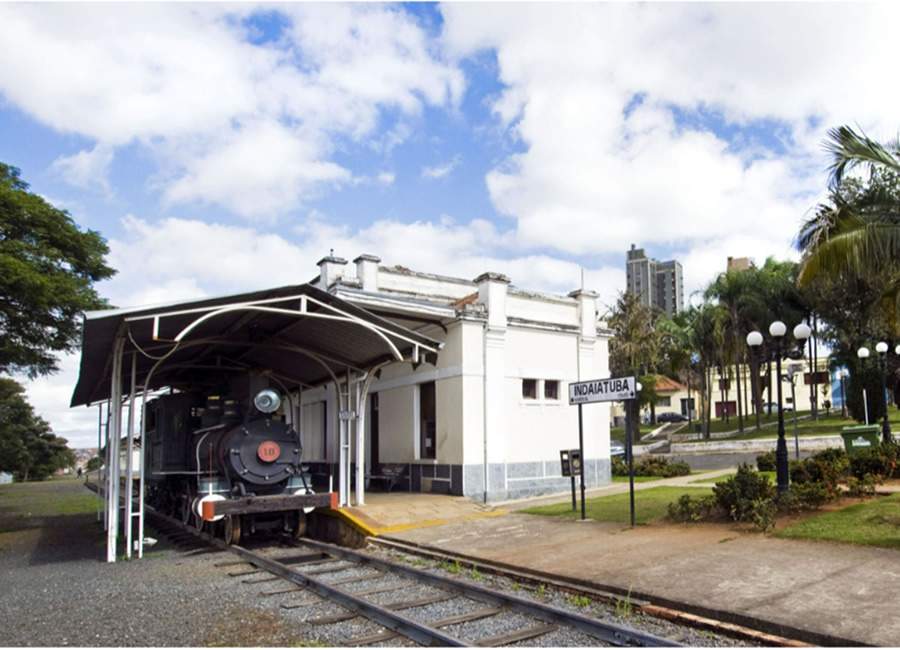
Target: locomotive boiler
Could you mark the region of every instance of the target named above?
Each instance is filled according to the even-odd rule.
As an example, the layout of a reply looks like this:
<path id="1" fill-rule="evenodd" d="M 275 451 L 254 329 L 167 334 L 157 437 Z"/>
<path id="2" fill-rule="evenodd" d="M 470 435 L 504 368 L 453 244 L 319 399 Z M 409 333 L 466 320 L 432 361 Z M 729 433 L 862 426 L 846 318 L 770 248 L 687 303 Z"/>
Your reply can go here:
<path id="1" fill-rule="evenodd" d="M 240 395 L 242 387 L 229 386 L 226 390 L 207 393 L 181 392 L 158 397 L 147 404 L 147 449 L 145 454 L 148 503 L 155 508 L 179 518 L 185 523 L 221 536 L 229 543 L 237 544 L 243 536 L 265 530 L 302 536 L 306 527 L 306 514 L 318 506 L 330 506 L 330 495 L 315 495 L 303 465 L 300 435 L 286 420 L 282 395 L 275 389 L 267 387 Z"/>

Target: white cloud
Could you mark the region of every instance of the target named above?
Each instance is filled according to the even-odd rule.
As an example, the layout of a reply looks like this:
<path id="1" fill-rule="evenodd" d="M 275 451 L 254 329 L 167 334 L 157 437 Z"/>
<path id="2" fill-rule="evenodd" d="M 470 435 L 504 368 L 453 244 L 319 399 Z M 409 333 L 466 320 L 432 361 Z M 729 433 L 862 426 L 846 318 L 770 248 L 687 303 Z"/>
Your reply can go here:
<path id="1" fill-rule="evenodd" d="M 459 70 L 443 62 L 422 28 L 406 11 L 383 5 L 289 5 L 278 8 L 289 24 L 280 38 L 259 45 L 251 42 L 243 20 L 258 10 L 238 5 L 129 5 L 105 6 L 1 5 L 0 15 L 0 95 L 54 130 L 92 138 L 95 148 L 58 161 L 57 167 L 77 186 L 98 177 L 116 148 L 135 142 L 150 150 L 159 163 L 165 199 L 170 203 L 199 202 L 217 204 L 251 219 L 271 220 L 354 174 L 331 159 L 336 138 L 345 138 L 386 146 L 375 132 L 390 110 L 398 114 L 390 145 L 407 132 L 402 120 L 416 118 L 425 106 L 452 106 L 461 98 L 465 80 Z"/>
<path id="2" fill-rule="evenodd" d="M 395 173 L 393 172 L 384 171 L 379 173 L 376 178 L 378 183 L 385 186 L 394 184 L 396 177 Z"/>
<path id="3" fill-rule="evenodd" d="M 114 150 L 110 147 L 97 144 L 93 148 L 83 150 L 71 155 L 58 157 L 52 164 L 52 168 L 63 176 L 66 181 L 71 185 L 85 189 L 98 189 L 107 194 L 111 192 L 108 178 L 109 168 L 114 156 Z"/>
<path id="4" fill-rule="evenodd" d="M 681 251 L 689 283 L 699 285 L 724 267 L 726 256 L 786 254 L 799 222 L 822 189 L 825 164 L 820 144 L 828 126 L 857 122 L 878 137 L 894 134 L 900 87 L 887 83 L 900 50 L 893 31 L 900 13 L 897 4 L 610 4 L 443 5 L 445 48 L 462 58 L 486 49 L 495 52 L 502 90 L 491 106 L 499 123 L 520 146 L 486 176 L 491 199 L 498 210 L 516 219 L 516 236 L 521 246 L 544 247 L 574 255 L 623 253 L 630 243 Z M 708 127 L 710 115 L 719 120 L 728 135 L 717 135 Z M 678 116 L 704 116 L 687 122 Z M 771 143 L 777 135 L 783 151 Z"/>
<path id="5" fill-rule="evenodd" d="M 421 177 L 436 180 L 444 178 L 451 174 L 461 162 L 461 155 L 456 155 L 450 161 L 433 166 L 426 166 L 422 168 Z"/>

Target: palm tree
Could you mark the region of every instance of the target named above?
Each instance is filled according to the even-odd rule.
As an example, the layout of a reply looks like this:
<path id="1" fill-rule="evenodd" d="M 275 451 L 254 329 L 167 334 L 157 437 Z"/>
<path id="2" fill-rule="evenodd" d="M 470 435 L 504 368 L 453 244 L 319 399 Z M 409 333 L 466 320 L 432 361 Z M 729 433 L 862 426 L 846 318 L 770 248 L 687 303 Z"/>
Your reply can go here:
<path id="1" fill-rule="evenodd" d="M 861 275 L 886 264 L 893 265 L 900 256 L 900 201 L 895 190 L 900 168 L 900 141 L 882 144 L 846 126 L 829 130 L 825 147 L 832 157 L 830 168 L 830 203 L 819 205 L 810 219 L 802 226 L 797 243 L 804 254 L 799 281 L 805 286 L 819 276 L 839 276 L 848 273 Z M 865 166 L 870 170 L 869 184 L 864 187 L 846 174 L 854 169 Z"/>

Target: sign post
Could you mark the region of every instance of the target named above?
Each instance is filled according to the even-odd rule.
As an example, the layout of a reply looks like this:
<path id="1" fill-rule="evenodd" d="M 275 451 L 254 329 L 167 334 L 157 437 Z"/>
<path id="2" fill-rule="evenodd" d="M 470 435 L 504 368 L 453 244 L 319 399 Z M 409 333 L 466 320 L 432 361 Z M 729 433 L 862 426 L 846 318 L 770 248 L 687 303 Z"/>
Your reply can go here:
<path id="1" fill-rule="evenodd" d="M 583 432 L 583 419 L 582 408 L 584 404 L 603 402 L 626 401 L 626 414 L 632 412 L 630 408 L 636 397 L 637 389 L 636 378 L 632 376 L 583 381 L 569 384 L 569 405 L 578 405 L 579 445 L 579 462 L 583 463 L 584 455 Z M 586 520 L 585 489 L 584 473 L 580 470 L 581 478 L 581 519 Z M 634 521 L 633 463 L 629 472 L 631 476 L 631 502 L 632 526 Z M 628 432 L 627 437 L 627 455 L 631 458 L 631 438 Z M 626 422 L 626 431 L 630 430 Z"/>
<path id="2" fill-rule="evenodd" d="M 637 400 L 632 400 L 626 403 L 626 453 L 628 462 L 629 474 L 630 514 L 630 524 L 633 529 L 635 525 L 634 465 L 633 454 L 633 446 L 634 428 L 639 426 L 635 411 L 636 412 Z"/>

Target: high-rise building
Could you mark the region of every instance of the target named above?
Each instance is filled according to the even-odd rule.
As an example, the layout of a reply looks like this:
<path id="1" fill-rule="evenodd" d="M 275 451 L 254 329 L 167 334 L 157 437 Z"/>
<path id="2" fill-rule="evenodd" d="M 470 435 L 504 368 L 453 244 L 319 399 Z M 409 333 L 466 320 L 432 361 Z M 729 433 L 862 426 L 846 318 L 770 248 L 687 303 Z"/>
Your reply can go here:
<path id="1" fill-rule="evenodd" d="M 633 243 L 626 257 L 626 291 L 639 296 L 642 304 L 655 307 L 672 316 L 684 309 L 682 266 L 677 260 L 661 262 L 646 256 L 644 249 L 637 249 Z"/>
<path id="2" fill-rule="evenodd" d="M 736 258 L 728 255 L 726 271 L 741 271 L 748 270 L 753 267 L 753 261 L 748 257 L 742 257 Z"/>

